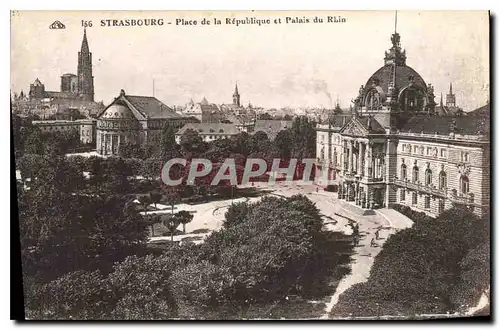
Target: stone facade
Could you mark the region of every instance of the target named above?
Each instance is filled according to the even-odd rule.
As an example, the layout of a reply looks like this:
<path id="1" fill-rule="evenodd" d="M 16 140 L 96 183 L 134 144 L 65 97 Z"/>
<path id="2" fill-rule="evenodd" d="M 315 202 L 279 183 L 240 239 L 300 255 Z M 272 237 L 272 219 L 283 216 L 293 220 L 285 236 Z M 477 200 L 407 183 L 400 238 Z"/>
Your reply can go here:
<path id="1" fill-rule="evenodd" d="M 334 115 L 327 122 L 317 125 L 317 164 L 316 179 L 319 184 L 339 184 L 338 198 L 353 202 L 363 208 L 389 207 L 396 203 L 406 205 L 435 216 L 456 204 L 465 205 L 477 214 L 482 214 L 490 208 L 490 165 L 489 112 L 488 117 L 470 116 L 440 116 L 435 110 L 433 87 L 426 84 L 416 71 L 406 66 L 406 53 L 400 49 L 399 36 L 396 32 L 391 39 L 393 46 L 385 57 L 385 65 L 370 77 L 366 85 L 361 87 L 351 115 Z M 455 106 L 455 97 L 448 105 Z"/>
<path id="2" fill-rule="evenodd" d="M 80 141 L 85 144 L 91 144 L 95 143 L 96 131 L 96 120 L 92 119 L 82 119 L 78 120 L 50 120 L 32 121 L 32 125 L 39 127 L 42 132 L 66 132 L 73 131 L 79 133 Z"/>
<path id="3" fill-rule="evenodd" d="M 121 146 L 128 144 L 146 144 L 155 141 L 159 141 L 158 137 L 166 126 L 171 125 L 178 130 L 187 123 L 197 121 L 193 117 L 182 117 L 169 107 L 154 97 L 138 96 L 126 95 L 123 89 L 119 96 L 99 114 L 97 118 L 96 147 L 98 153 L 102 155 L 118 155 Z"/>

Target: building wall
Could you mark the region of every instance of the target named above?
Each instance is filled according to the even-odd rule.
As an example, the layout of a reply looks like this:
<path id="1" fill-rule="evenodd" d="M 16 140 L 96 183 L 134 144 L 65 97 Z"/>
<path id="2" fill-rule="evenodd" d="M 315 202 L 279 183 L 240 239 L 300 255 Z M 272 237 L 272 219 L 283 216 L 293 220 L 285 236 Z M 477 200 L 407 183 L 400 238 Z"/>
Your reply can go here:
<path id="1" fill-rule="evenodd" d="M 96 142 L 96 122 L 94 121 L 82 121 L 82 122 L 80 126 L 80 141 L 85 144 L 92 144 Z"/>
<path id="2" fill-rule="evenodd" d="M 385 203 L 389 205 L 396 203 L 404 204 L 432 215 L 436 215 L 453 206 L 453 201 L 450 197 L 455 189 L 458 197 L 470 198 L 473 194 L 474 203 L 483 205 L 482 210 L 476 206 L 473 211 L 479 214 L 490 208 L 490 152 L 488 143 L 478 141 L 476 136 L 465 137 L 461 136 L 451 137 L 444 139 L 430 135 L 426 136 L 422 135 L 417 136 L 401 134 L 387 139 L 383 150 L 373 149 L 373 153 L 384 152 L 385 186 Z M 334 152 L 337 151 L 336 167 L 342 174 L 343 163 L 347 156 L 344 153 L 343 142 L 344 138 L 326 125 L 318 125 L 316 146 L 317 158 L 317 164 L 322 167 L 315 172 L 317 181 L 324 176 L 330 162 L 334 163 Z M 446 191 L 441 192 L 444 196 L 419 190 L 415 191 L 390 182 L 395 179 L 402 179 L 401 164 L 406 164 L 407 180 L 413 183 L 413 166 L 417 166 L 419 170 L 416 180 L 423 188 L 430 187 L 439 191 L 441 170 L 446 174 Z M 461 176 L 467 177 L 469 184 L 468 193 L 462 194 L 461 189 Z M 426 186 L 426 169 L 431 170 L 431 182 Z M 343 178 L 338 174 L 335 181 Z M 417 200 L 412 200 L 415 192 Z"/>
<path id="3" fill-rule="evenodd" d="M 402 163 L 406 164 L 407 180 L 413 183 L 413 169 L 415 165 L 419 168 L 417 182 L 426 186 L 426 170 L 430 168 L 432 175 L 431 187 L 439 188 L 440 171 L 446 172 L 446 180 L 447 194 L 451 194 L 452 189 L 456 189 L 458 195 L 461 195 L 460 179 L 463 174 L 469 179 L 469 192 L 474 194 L 474 202 L 485 204 L 489 199 L 489 185 L 485 185 L 485 181 L 489 181 L 489 158 L 482 147 L 469 145 L 463 146 L 452 141 L 445 142 L 433 141 L 418 141 L 410 139 L 400 139 L 398 148 L 396 174 L 398 179 L 402 179 Z M 430 195 L 430 203 L 426 205 L 426 199 L 429 195 L 421 192 L 417 192 L 417 204 L 412 203 L 412 190 L 408 189 L 404 200 L 401 199 L 401 187 L 397 187 L 396 202 L 435 214 L 439 214 L 439 201 L 444 198 Z M 452 207 L 452 201 L 444 197 L 445 209 Z M 469 172 L 462 170 L 462 164 L 469 168 Z"/>

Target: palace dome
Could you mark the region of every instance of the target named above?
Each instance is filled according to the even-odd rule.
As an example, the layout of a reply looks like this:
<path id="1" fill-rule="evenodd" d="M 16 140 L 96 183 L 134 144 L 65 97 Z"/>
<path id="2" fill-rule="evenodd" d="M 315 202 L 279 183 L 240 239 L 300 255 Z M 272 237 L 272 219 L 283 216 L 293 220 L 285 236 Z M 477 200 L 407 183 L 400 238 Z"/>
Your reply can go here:
<path id="1" fill-rule="evenodd" d="M 120 104 L 115 103 L 107 108 L 104 112 L 101 117 L 103 119 L 130 119 L 134 118 L 134 117 L 131 111 L 127 106 Z"/>
<path id="2" fill-rule="evenodd" d="M 378 111 L 390 109 L 395 109 L 397 104 L 398 111 L 407 111 L 411 112 L 432 111 L 434 102 L 433 89 L 431 85 L 427 85 L 423 78 L 412 68 L 406 65 L 406 53 L 401 47 L 399 34 L 395 32 L 391 37 L 392 46 L 389 50 L 385 52 L 384 65 L 371 75 L 364 86 L 362 84 L 358 95 L 354 102 L 361 111 Z"/>
<path id="3" fill-rule="evenodd" d="M 389 91 L 389 84 L 394 78 L 394 86 L 399 90 L 409 85 L 411 81 L 413 81 L 413 85 L 421 88 L 426 91 L 427 86 L 424 80 L 415 70 L 408 66 L 404 65 L 399 66 L 395 66 L 391 64 L 386 64 L 375 72 L 366 82 L 365 87 L 367 89 L 374 87 L 380 87 L 381 89 L 377 88 L 379 92 L 383 91 L 383 94 L 387 94 Z M 393 79 L 393 71 L 395 68 L 395 76 Z"/>

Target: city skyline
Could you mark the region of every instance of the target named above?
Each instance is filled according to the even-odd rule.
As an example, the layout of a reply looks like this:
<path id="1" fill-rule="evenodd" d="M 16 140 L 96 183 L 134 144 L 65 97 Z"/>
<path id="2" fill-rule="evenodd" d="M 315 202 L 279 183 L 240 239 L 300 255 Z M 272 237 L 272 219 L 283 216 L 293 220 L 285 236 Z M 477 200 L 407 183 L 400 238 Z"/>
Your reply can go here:
<path id="1" fill-rule="evenodd" d="M 237 82 L 244 106 L 250 103 L 268 108 L 297 107 L 334 107 L 338 96 L 342 108 L 348 108 L 358 89 L 383 62 L 384 52 L 390 48 L 390 36 L 394 31 L 394 12 L 341 12 L 307 12 L 309 17 L 337 14 L 348 19 L 344 24 L 289 24 L 276 26 L 204 27 L 163 26 L 134 29 L 99 27 L 103 15 L 89 12 L 88 17 L 96 24 L 87 30 L 90 50 L 93 54 L 93 66 L 95 85 L 95 100 L 109 104 L 123 88 L 128 94 L 152 96 L 154 87 L 154 96 L 169 105 L 184 105 L 191 99 L 198 103 L 204 96 L 213 104 L 231 103 L 231 97 Z M 407 64 L 422 74 L 426 83 L 434 86 L 437 104 L 442 92 L 445 99 L 451 82 L 459 106 L 468 111 L 485 104 L 489 94 L 489 36 L 480 33 L 488 23 L 488 16 L 481 12 L 404 12 L 398 12 L 398 32 L 401 36 L 401 44 L 407 55 Z M 11 79 L 12 92 L 28 91 L 30 84 L 38 77 L 48 90 L 59 90 L 60 75 L 76 71 L 77 54 L 83 33 L 79 18 L 65 14 L 66 29 L 54 32 L 48 29 L 50 22 L 56 19 L 57 13 L 29 12 L 12 16 Z M 229 16 L 225 11 L 203 15 L 185 12 L 172 13 L 192 16 L 186 18 L 221 17 Z M 237 16 L 253 15 L 261 18 L 273 13 L 237 12 Z M 116 47 L 123 47 L 120 60 L 116 60 Z M 166 38 L 169 43 L 150 42 L 159 37 Z M 125 18 L 120 12 L 107 15 L 111 18 Z M 148 12 L 144 17 L 159 17 L 159 12 Z M 221 34 L 221 38 L 210 38 L 206 35 L 215 32 Z M 43 19 L 29 20 L 32 14 L 41 15 Z M 145 36 L 140 39 L 131 37 L 135 32 Z M 162 13 L 162 17 L 167 21 L 173 19 Z M 261 29 L 268 29 L 270 33 L 261 34 Z M 69 45 L 63 49 L 54 45 Z M 110 48 L 109 39 L 115 40 Z M 16 28 L 20 22 L 24 28 Z M 453 25 L 453 29 L 444 28 Z M 26 49 L 26 43 L 32 46 Z"/>

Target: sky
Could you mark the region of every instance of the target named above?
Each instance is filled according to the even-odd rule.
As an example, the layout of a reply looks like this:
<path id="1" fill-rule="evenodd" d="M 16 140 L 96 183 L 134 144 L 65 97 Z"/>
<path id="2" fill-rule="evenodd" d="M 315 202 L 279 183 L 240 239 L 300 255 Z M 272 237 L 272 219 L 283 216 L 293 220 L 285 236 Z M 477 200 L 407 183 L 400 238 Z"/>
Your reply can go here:
<path id="1" fill-rule="evenodd" d="M 11 12 L 11 92 L 28 91 L 30 83 L 39 77 L 47 90 L 60 91 L 60 76 L 65 73 L 76 73 L 78 53 L 80 49 L 83 33 L 82 21 L 92 21 L 92 27 L 87 28 L 88 43 L 93 56 L 95 100 L 108 104 L 124 89 L 127 94 L 134 95 L 154 96 L 168 105 L 184 105 L 191 99 L 198 103 L 205 96 L 212 104 L 232 103 L 232 95 L 237 81 L 242 103 L 266 107 L 331 107 L 338 99 L 341 106 L 347 109 L 360 88 L 377 69 L 383 66 L 384 52 L 391 47 L 390 37 L 395 28 L 395 12 L 391 11 L 203 12 L 130 11 L 126 12 L 82 11 L 67 11 Z M 434 86 L 437 103 L 442 92 L 445 96 L 452 82 L 458 105 L 468 111 L 484 105 L 489 98 L 489 19 L 487 11 L 397 11 L 397 31 L 401 36 L 401 47 L 406 50 L 407 64 L 418 72 L 426 82 Z M 100 21 L 107 19 L 145 19 L 163 19 L 164 26 L 120 27 L 101 26 Z M 270 19 L 271 25 L 226 25 L 225 18 L 241 18 Z M 347 20 L 343 23 L 326 23 L 326 16 L 341 16 Z M 309 19 L 310 23 L 285 23 L 285 17 Z M 197 20 L 198 25 L 176 25 L 176 19 Z M 48 28 L 57 19 L 67 27 L 59 30 Z M 324 23 L 312 23 L 314 17 L 324 18 Z M 200 25 L 203 18 L 211 21 L 212 25 Z M 222 25 L 213 25 L 214 18 L 222 19 Z M 282 24 L 274 24 L 274 19 L 282 19 Z"/>

